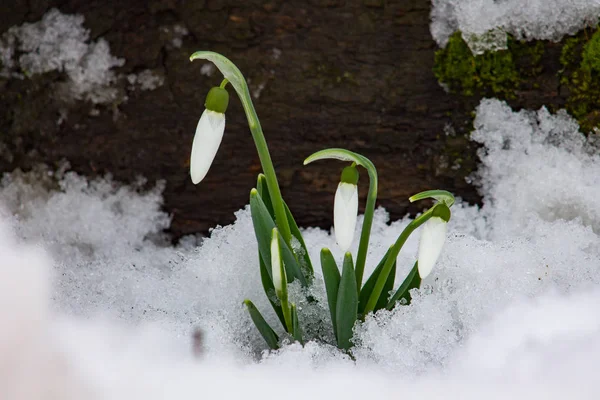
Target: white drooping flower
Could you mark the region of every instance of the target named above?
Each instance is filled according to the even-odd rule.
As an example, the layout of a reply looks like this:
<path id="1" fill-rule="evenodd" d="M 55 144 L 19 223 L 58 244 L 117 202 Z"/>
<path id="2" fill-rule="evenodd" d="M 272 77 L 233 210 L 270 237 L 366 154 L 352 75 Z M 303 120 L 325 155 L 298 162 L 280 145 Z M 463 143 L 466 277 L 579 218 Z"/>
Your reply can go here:
<path id="1" fill-rule="evenodd" d="M 190 173 L 193 184 L 196 184 L 203 180 L 211 166 L 222 140 L 225 126 L 225 112 L 228 105 L 228 93 L 223 87 L 214 87 L 208 93 L 205 104 L 206 108 L 202 114 L 197 126 L 192 146 L 190 161 Z"/>
<path id="2" fill-rule="evenodd" d="M 334 228 L 337 243 L 343 251 L 347 251 L 350 247 L 352 243 L 358 214 L 358 192 L 357 188 L 358 174 L 357 168 L 353 165 L 343 169 L 341 181 L 338 186 L 335 196 L 334 203 Z"/>
<path id="3" fill-rule="evenodd" d="M 421 235 L 418 254 L 418 269 L 421 279 L 425 279 L 431 272 L 440 254 L 446 239 L 447 223 L 442 217 L 436 216 L 432 216 L 429 220 L 424 223 Z"/>
<path id="4" fill-rule="evenodd" d="M 190 173 L 193 183 L 196 184 L 203 180 L 211 166 L 222 140 L 225 126 L 225 114 L 206 109 L 203 113 L 198 123 L 192 146 L 190 162 Z"/>

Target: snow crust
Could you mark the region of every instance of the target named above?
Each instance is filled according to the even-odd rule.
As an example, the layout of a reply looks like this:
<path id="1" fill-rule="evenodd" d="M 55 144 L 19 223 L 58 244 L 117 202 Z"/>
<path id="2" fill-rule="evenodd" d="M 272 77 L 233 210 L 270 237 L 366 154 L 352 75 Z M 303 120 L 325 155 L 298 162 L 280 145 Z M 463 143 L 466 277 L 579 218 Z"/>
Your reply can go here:
<path id="1" fill-rule="evenodd" d="M 64 72 L 69 79 L 64 89 L 66 96 L 78 100 L 86 100 L 96 103 L 107 103 L 113 101 L 117 95 L 116 89 L 111 88 L 117 77 L 112 69 L 123 65 L 125 60 L 111 56 L 108 42 L 101 38 L 95 41 L 90 41 L 90 31 L 83 27 L 84 17 L 80 15 L 65 15 L 55 8 L 47 12 L 40 21 L 12 27 L 0 37 L 0 60 L 2 64 L 1 75 L 13 77 L 24 77 L 54 71 Z"/>
<path id="2" fill-rule="evenodd" d="M 470 399 L 597 398 L 600 393 L 594 370 L 600 355 L 600 195 L 600 158 L 597 145 L 584 139 L 567 113 L 550 114 L 547 110 L 515 112 L 498 100 L 483 100 L 478 108 L 473 139 L 481 144 L 481 167 L 475 178 L 485 199 L 481 208 L 457 202 L 449 228 L 449 236 L 442 255 L 421 290 L 415 290 L 412 304 L 373 316 L 356 328 L 355 360 L 324 343 L 290 344 L 269 354 L 240 303 L 250 297 L 276 329 L 282 332 L 260 286 L 256 247 L 248 208 L 238 211 L 235 224 L 214 228 L 209 238 L 187 237 L 174 247 L 160 235 L 170 218 L 160 210 L 162 185 L 145 194 L 136 186 L 123 186 L 109 179 L 89 181 L 73 173 L 51 173 L 46 170 L 6 175 L 0 187 L 0 256 L 0 395 L 2 399 L 254 398 L 336 398 L 409 397 Z M 411 219 L 388 222 L 388 214 L 380 208 L 375 215 L 368 265 L 370 269 Z M 307 290 L 318 302 L 300 302 L 302 289 L 292 284 L 289 295 L 298 300 L 307 337 L 317 336 L 316 326 L 305 325 L 308 315 L 328 320 L 324 290 L 320 282 Z M 309 227 L 304 236 L 319 276 L 319 248 L 329 246 L 339 261 L 343 256 L 330 232 Z M 398 258 L 400 280 L 411 267 L 418 249 L 418 237 L 412 237 Z M 193 351 L 192 332 L 202 329 L 201 351 Z"/>
<path id="3" fill-rule="evenodd" d="M 506 33 L 512 34 L 518 39 L 532 40 L 537 39 L 544 40 L 559 41 L 566 35 L 571 35 L 588 26 L 594 26 L 599 23 L 600 15 L 600 0 L 436 0 L 432 0 L 431 23 L 431 33 L 434 39 L 440 47 L 445 47 L 449 37 L 454 32 L 460 29 L 463 37 L 473 52 L 477 54 L 487 50 L 496 50 L 506 48 Z"/>

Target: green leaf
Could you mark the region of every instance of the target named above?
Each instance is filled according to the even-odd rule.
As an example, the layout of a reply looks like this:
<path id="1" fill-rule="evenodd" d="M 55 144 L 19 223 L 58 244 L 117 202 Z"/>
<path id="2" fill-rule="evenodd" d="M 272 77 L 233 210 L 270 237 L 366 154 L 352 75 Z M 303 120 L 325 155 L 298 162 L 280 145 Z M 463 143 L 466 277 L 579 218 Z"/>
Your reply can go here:
<path id="1" fill-rule="evenodd" d="M 443 190 L 427 190 L 429 191 L 424 191 L 410 197 L 408 201 L 413 202 L 424 199 L 432 198 L 450 207 L 454 204 L 455 200 L 453 194 L 447 191 Z"/>
<path id="2" fill-rule="evenodd" d="M 336 308 L 338 293 L 341 277 L 335 260 L 329 249 L 323 248 L 321 251 L 321 264 L 326 290 L 331 319 L 335 336 L 337 339 L 337 327 L 336 320 L 337 316 L 336 312 Z"/>
<path id="3" fill-rule="evenodd" d="M 386 261 L 391 249 L 388 250 L 383 257 L 363 286 L 360 291 L 359 298 L 358 313 L 363 315 L 366 304 L 369 298 L 370 297 L 376 282 Z"/>
<path id="4" fill-rule="evenodd" d="M 360 292 L 359 299 L 358 313 L 363 316 L 365 307 L 374 289 L 376 282 L 379 277 L 390 252 L 390 248 L 386 253 L 364 285 Z M 374 311 L 387 307 L 388 301 L 389 293 L 393 288 L 395 280 L 396 270 L 396 260 L 394 263 L 385 283 L 384 287 L 376 304 Z"/>
<path id="5" fill-rule="evenodd" d="M 270 276 L 272 280 L 271 263 L 271 255 L 270 250 L 272 229 L 276 226 L 257 190 L 252 188 L 250 195 L 250 204 L 252 219 L 260 255 Z M 288 282 L 293 282 L 294 279 L 298 279 L 305 286 L 309 283 L 302 273 L 300 266 L 292 251 L 282 238 L 280 237 L 281 255 L 286 271 Z"/>
<path id="6" fill-rule="evenodd" d="M 272 280 L 267 268 L 262 260 L 262 257 L 259 256 L 259 262 L 261 279 L 264 291 L 266 296 L 269 301 L 282 324 L 283 327 L 286 328 L 285 320 L 281 306 L 278 300 L 276 300 L 276 295 Z"/>
<path id="7" fill-rule="evenodd" d="M 419 288 L 421 283 L 421 279 L 418 272 L 418 261 L 417 261 L 399 288 L 390 299 L 388 303 L 386 308 L 389 310 L 393 309 L 397 301 L 403 299 L 407 302 L 403 303 L 406 305 L 410 304 L 411 299 L 410 290 L 415 288 Z"/>
<path id="8" fill-rule="evenodd" d="M 257 186 L 256 188 L 268 211 L 274 221 L 275 221 L 275 215 L 271 200 L 267 182 L 266 178 L 264 174 L 260 173 L 257 179 Z"/>
<path id="9" fill-rule="evenodd" d="M 296 305 L 293 302 L 291 305 L 291 310 L 293 326 L 293 330 L 292 334 L 295 340 L 303 344 L 302 333 L 299 323 Z"/>
<path id="10" fill-rule="evenodd" d="M 388 303 L 388 298 L 390 297 L 390 293 L 393 289 L 394 285 L 397 266 L 397 262 L 395 260 L 383 290 L 380 296 L 374 311 L 385 308 Z"/>
<path id="11" fill-rule="evenodd" d="M 344 257 L 343 268 L 337 299 L 336 308 L 337 339 L 338 347 L 347 350 L 352 346 L 351 341 L 353 334 L 353 328 L 357 319 L 358 297 L 356 280 L 351 253 L 347 252 Z"/>
<path id="12" fill-rule="evenodd" d="M 302 235 L 288 206 L 285 202 L 283 202 L 290 227 L 290 229 L 292 236 L 297 239 L 301 247 L 300 251 L 294 251 L 294 252 L 299 263 L 300 263 L 301 269 L 306 279 L 309 281 L 314 277 L 314 271 L 307 248 Z"/>
<path id="13" fill-rule="evenodd" d="M 250 300 L 245 300 L 244 303 L 245 304 L 253 322 L 262 336 L 265 340 L 270 348 L 274 350 L 279 348 L 278 344 L 279 340 L 278 336 L 265 320 L 259 311 Z"/>

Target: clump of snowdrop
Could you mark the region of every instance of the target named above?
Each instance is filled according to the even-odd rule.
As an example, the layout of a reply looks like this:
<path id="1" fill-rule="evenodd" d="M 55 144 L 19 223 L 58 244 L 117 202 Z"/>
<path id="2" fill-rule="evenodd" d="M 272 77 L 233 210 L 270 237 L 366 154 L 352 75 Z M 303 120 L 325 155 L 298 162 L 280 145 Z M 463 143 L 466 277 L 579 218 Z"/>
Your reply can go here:
<path id="1" fill-rule="evenodd" d="M 355 325 L 371 313 L 384 309 L 391 310 L 399 304 L 410 304 L 410 290 L 420 287 L 422 280 L 430 274 L 442 250 L 446 235 L 446 226 L 451 217 L 450 208 L 454 202 L 453 194 L 442 190 L 426 191 L 411 197 L 410 201 L 434 199 L 435 205 L 407 225 L 364 283 L 363 278 L 377 195 L 378 182 L 376 168 L 368 158 L 346 149 L 332 148 L 314 153 L 304 161 L 305 165 L 322 159 L 336 159 L 350 164 L 343 169 L 334 202 L 334 225 L 337 244 L 345 253 L 341 270 L 329 248 L 323 248 L 320 255 L 327 300 L 335 341 L 338 348 L 349 351 L 353 345 L 352 338 Z M 204 59 L 213 62 L 224 76 L 221 86 L 210 89 L 194 138 L 190 163 L 190 172 L 193 183 L 197 184 L 206 176 L 222 140 L 225 124 L 225 114 L 229 100 L 226 87 L 229 82 L 241 100 L 264 172 L 258 175 L 256 188 L 250 191 L 251 215 L 258 247 L 260 275 L 264 291 L 284 330 L 284 336 L 280 337 L 264 318 L 257 307 L 248 299 L 244 303 L 256 327 L 271 349 L 278 349 L 283 339 L 304 343 L 299 314 L 300 309 L 288 297 L 288 285 L 297 282 L 306 289 L 314 280 L 313 267 L 306 244 L 289 208 L 283 199 L 258 117 L 245 79 L 237 67 L 226 57 L 214 52 L 200 51 L 193 54 L 190 59 Z M 394 291 L 397 257 L 408 238 L 420 225 L 424 225 L 417 261 L 403 282 Z M 353 243 L 358 211 L 358 167 L 365 169 L 369 177 L 369 187 L 358 249 L 355 257 L 348 251 Z M 305 303 L 318 301 L 307 294 Z"/>

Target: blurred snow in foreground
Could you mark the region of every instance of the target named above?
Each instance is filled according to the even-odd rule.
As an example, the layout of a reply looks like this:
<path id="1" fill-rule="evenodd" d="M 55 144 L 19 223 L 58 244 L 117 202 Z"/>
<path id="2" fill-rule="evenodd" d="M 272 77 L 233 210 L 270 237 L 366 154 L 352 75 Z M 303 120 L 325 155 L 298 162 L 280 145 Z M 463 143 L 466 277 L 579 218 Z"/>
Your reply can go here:
<path id="1" fill-rule="evenodd" d="M 512 34 L 518 39 L 534 40 L 534 39 L 558 41 L 566 35 L 571 35 L 588 26 L 597 26 L 600 16 L 600 0 L 441 0 L 432 0 L 431 25 L 431 33 L 434 39 L 440 47 L 445 47 L 449 37 L 453 32 L 460 30 L 465 40 L 474 53 L 480 53 L 486 50 L 494 50 L 506 48 L 506 33 Z"/>
<path id="2" fill-rule="evenodd" d="M 476 178 L 485 200 L 481 209 L 458 202 L 453 211 L 448 241 L 439 262 L 410 306 L 376 314 L 356 329 L 356 363 L 330 346 L 309 342 L 304 348 L 294 343 L 269 354 L 240 303 L 250 297 L 278 330 L 279 326 L 264 297 L 259 280 L 255 243 L 248 208 L 238 212 L 235 224 L 217 228 L 197 247 L 198 238 L 186 238 L 173 248 L 160 234 L 170 220 L 161 210 L 160 186 L 145 195 L 107 179 L 91 181 L 72 173 L 61 174 L 58 181 L 46 171 L 5 175 L 0 190 L 0 255 L 0 399 L 146 399 L 363 398 L 530 399 L 599 398 L 600 388 L 594 374 L 600 355 L 600 162 L 598 148 L 585 140 L 567 114 L 552 115 L 545 110 L 512 112 L 503 102 L 485 99 L 478 108 L 473 139 L 481 143 L 481 166 Z M 385 210 L 377 210 L 368 264 L 372 266 L 408 222 L 408 218 L 388 224 Z M 318 251 L 328 245 L 341 258 L 329 232 L 307 228 L 305 237 L 320 275 Z M 399 279 L 413 264 L 418 242 L 417 236 L 409 241 L 399 257 Z M 328 310 L 318 303 L 302 304 L 301 318 L 311 315 L 328 320 Z M 194 359 L 191 338 L 195 327 L 204 330 L 203 355 Z M 309 290 L 316 299 L 324 299 L 324 288 L 319 283 Z M 306 326 L 307 336 L 315 335 L 314 327 Z"/>

